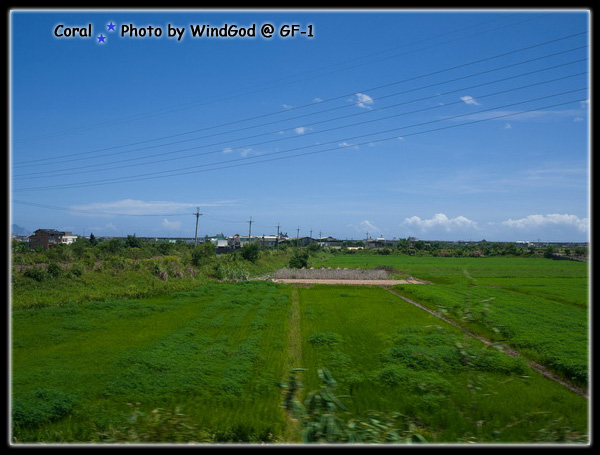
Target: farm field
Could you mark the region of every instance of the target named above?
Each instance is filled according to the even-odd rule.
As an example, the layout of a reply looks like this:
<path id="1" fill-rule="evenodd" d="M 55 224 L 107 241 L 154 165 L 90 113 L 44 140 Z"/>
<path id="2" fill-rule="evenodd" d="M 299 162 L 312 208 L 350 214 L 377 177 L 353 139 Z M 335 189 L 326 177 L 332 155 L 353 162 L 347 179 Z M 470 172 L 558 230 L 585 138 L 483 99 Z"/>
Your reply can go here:
<path id="1" fill-rule="evenodd" d="M 523 359 L 510 357 L 484 345 L 431 315 L 407 303 L 381 287 L 320 286 L 298 287 L 259 281 L 231 283 L 204 283 L 195 289 L 142 299 L 108 300 L 13 311 L 11 364 L 12 436 L 16 442 L 250 442 L 292 443 L 302 441 L 298 426 L 282 408 L 282 390 L 278 386 L 293 368 L 303 368 L 301 398 L 320 387 L 317 371 L 325 366 L 337 381 L 336 394 L 348 409 L 337 416 L 344 421 L 366 418 L 372 410 L 390 418 L 400 412 L 405 434 L 417 433 L 431 443 L 586 442 L 588 431 L 588 400 L 531 370 Z M 441 267 L 439 274 L 453 286 L 467 286 L 460 264 L 457 270 Z M 585 313 L 585 305 L 575 303 L 560 305 Z M 469 268 L 470 277 L 484 280 L 484 274 Z M 433 281 L 435 275 L 422 276 L 412 269 L 408 274 Z M 487 280 L 500 280 L 489 266 Z M 415 285 L 409 289 L 433 289 L 437 286 Z"/>
<path id="2" fill-rule="evenodd" d="M 284 423 L 284 416 L 280 407 L 280 392 L 276 384 L 285 368 L 289 289 L 269 283 L 242 282 L 237 285 L 205 285 L 197 290 L 141 300 L 116 300 L 12 312 L 12 383 L 13 435 L 17 441 L 69 442 L 113 439 L 112 429 L 126 424 L 134 409 L 126 405 L 140 403 L 139 412 L 148 413 L 158 408 L 172 413 L 178 405 L 198 428 L 210 428 L 211 432 L 201 436 L 216 441 L 237 441 L 268 440 L 271 434 L 279 434 Z"/>
<path id="3" fill-rule="evenodd" d="M 356 254 L 336 256 L 317 265 L 331 267 L 365 268 L 384 267 L 394 268 L 401 277 L 407 275 L 432 282 L 432 286 L 399 285 L 394 288 L 403 295 L 442 313 L 475 332 L 513 347 L 529 358 L 550 368 L 559 375 L 581 387 L 587 387 L 589 353 L 588 264 L 572 261 L 555 261 L 542 258 L 443 258 Z"/>

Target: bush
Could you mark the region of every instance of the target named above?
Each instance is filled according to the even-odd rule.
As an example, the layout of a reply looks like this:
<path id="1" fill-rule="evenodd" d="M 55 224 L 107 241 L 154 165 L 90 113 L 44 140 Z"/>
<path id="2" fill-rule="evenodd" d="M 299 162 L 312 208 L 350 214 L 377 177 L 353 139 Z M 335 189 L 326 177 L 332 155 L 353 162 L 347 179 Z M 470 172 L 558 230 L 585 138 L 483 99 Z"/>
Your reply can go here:
<path id="1" fill-rule="evenodd" d="M 45 271 L 42 268 L 38 267 L 35 267 L 28 269 L 24 272 L 24 276 L 35 280 L 36 281 L 40 282 L 46 279 L 47 275 Z"/>
<path id="2" fill-rule="evenodd" d="M 47 267 L 46 273 L 47 273 L 49 277 L 54 278 L 58 278 L 62 273 L 62 269 L 58 264 L 54 263 L 50 263 Z"/>
<path id="3" fill-rule="evenodd" d="M 215 248 L 213 244 L 209 242 L 208 242 L 195 246 L 192 252 L 191 262 L 193 266 L 200 266 L 207 262 L 207 260 L 215 255 Z"/>
<path id="4" fill-rule="evenodd" d="M 312 344 L 318 346 L 326 346 L 330 347 L 342 341 L 342 339 L 340 335 L 336 333 L 332 332 L 322 332 L 320 333 L 314 333 L 308 337 L 308 341 Z"/>
<path id="5" fill-rule="evenodd" d="M 299 269 L 308 267 L 308 259 L 309 257 L 307 252 L 298 250 L 294 252 L 294 253 L 289 262 L 289 267 Z"/>
<path id="6" fill-rule="evenodd" d="M 258 243 L 248 243 L 241 248 L 241 254 L 242 258 L 250 262 L 255 263 L 258 259 L 260 255 L 260 251 Z"/>
<path id="7" fill-rule="evenodd" d="M 41 389 L 28 396 L 14 398 L 12 405 L 12 422 L 15 427 L 34 427 L 48 422 L 52 422 L 60 419 L 64 417 L 71 411 L 74 406 L 76 401 L 74 397 L 66 393 L 57 390 L 49 389 Z"/>

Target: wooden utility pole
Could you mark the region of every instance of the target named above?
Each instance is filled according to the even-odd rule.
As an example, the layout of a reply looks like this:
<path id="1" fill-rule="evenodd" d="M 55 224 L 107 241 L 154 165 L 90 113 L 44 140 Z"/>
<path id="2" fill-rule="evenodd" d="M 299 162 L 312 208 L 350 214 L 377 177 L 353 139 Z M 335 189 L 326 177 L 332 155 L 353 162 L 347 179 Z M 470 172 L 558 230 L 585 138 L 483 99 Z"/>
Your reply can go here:
<path id="1" fill-rule="evenodd" d="M 199 209 L 197 206 L 197 212 L 193 214 L 196 216 L 196 224 L 195 233 L 194 244 L 196 247 L 197 243 L 198 227 L 199 218 L 202 214 L 199 213 Z"/>
<path id="2" fill-rule="evenodd" d="M 252 218 L 251 216 L 249 222 L 248 220 L 249 226 L 249 228 L 248 243 L 252 242 L 251 241 L 251 228 L 253 221 L 252 222 Z"/>
<path id="3" fill-rule="evenodd" d="M 279 239 L 280 232 L 279 228 L 280 230 L 280 226 L 278 223 L 277 227 L 277 231 L 276 244 L 276 249 L 278 249 Z"/>

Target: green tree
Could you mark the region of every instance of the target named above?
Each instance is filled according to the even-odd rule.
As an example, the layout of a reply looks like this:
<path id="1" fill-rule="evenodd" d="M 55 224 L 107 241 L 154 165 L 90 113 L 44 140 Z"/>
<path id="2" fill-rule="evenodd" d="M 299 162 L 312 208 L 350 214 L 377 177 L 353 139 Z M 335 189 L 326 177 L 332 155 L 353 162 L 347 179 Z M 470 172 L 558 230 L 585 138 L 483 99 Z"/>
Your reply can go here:
<path id="1" fill-rule="evenodd" d="M 206 242 L 199 245 L 195 246 L 192 252 L 192 265 L 197 266 L 201 265 L 207 261 L 211 257 L 215 256 L 215 248 L 213 244 L 209 242 Z"/>
<path id="2" fill-rule="evenodd" d="M 545 248 L 544 253 L 544 257 L 547 258 L 552 258 L 555 252 L 555 248 L 553 245 L 549 245 Z"/>
<path id="3" fill-rule="evenodd" d="M 95 246 L 98 244 L 98 240 L 97 239 L 94 235 L 95 234 L 91 233 L 89 239 L 89 241 L 90 245 Z"/>
<path id="4" fill-rule="evenodd" d="M 260 249 L 258 243 L 252 242 L 245 245 L 241 248 L 241 254 L 242 258 L 250 262 L 254 263 L 258 260 L 260 253 Z"/>
<path id="5" fill-rule="evenodd" d="M 298 268 L 296 269 L 304 268 L 308 266 L 308 262 L 309 256 L 307 252 L 300 250 L 295 250 L 289 262 L 289 267 L 292 268 Z"/>
<path id="6" fill-rule="evenodd" d="M 125 240 L 125 246 L 131 248 L 138 247 L 136 248 L 141 248 L 142 246 L 142 241 L 134 234 L 132 235 L 128 235 L 126 239 Z"/>

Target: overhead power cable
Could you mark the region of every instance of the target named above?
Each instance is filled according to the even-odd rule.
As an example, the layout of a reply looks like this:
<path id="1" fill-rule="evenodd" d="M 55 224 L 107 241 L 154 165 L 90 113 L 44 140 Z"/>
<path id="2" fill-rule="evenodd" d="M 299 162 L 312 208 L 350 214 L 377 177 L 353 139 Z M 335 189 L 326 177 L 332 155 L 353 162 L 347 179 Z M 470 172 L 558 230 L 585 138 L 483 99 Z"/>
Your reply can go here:
<path id="1" fill-rule="evenodd" d="M 358 103 L 334 107 L 315 113 L 304 114 L 290 119 L 277 120 L 260 125 L 247 127 L 235 130 L 231 130 L 194 138 L 124 151 L 115 152 L 101 155 L 102 159 L 115 155 L 129 154 L 138 151 L 145 151 L 156 148 L 217 136 L 234 133 L 259 127 L 324 113 L 354 106 Z M 62 170 L 72 170 L 90 168 L 98 169 L 99 166 L 109 166 L 115 164 L 134 160 L 139 163 L 139 159 L 147 159 L 159 156 L 171 155 L 187 151 L 211 147 L 223 144 L 229 144 L 233 141 L 239 141 L 276 133 L 281 130 L 267 132 L 241 138 L 196 146 L 188 148 L 149 155 L 145 155 L 141 158 L 130 158 L 106 163 L 92 164 L 77 167 L 65 168 L 63 158 L 59 162 Z M 552 56 L 557 54 L 551 55 L 528 60 L 464 76 L 381 96 L 377 97 L 377 101 L 425 89 L 487 74 Z M 461 90 L 468 90 L 486 85 L 502 82 L 533 74 L 538 75 L 542 72 L 586 61 L 588 59 L 580 59 L 572 61 L 502 78 L 496 80 L 454 90 L 439 94 L 440 96 L 451 94 Z M 367 110 L 343 116 L 305 124 L 303 126 L 311 126 L 354 116 L 372 113 L 406 104 L 431 98 L 431 96 L 373 109 Z M 48 166 L 47 160 L 54 160 L 59 158 L 49 158 L 27 165 L 13 165 L 15 169 L 26 167 Z M 89 160 L 91 158 L 81 158 L 72 159 L 68 161 Z M 31 175 L 41 175 L 35 172 L 18 176 Z M 47 170 L 40 173 L 52 173 L 55 171 Z M 284 140 L 287 138 L 280 138 L 277 140 Z M 576 48 L 568 51 L 580 49 Z"/>
<path id="2" fill-rule="evenodd" d="M 355 90 L 351 93 L 347 93 L 330 98 L 322 100 L 318 104 L 330 102 L 354 96 L 358 92 L 371 92 L 381 89 L 435 75 L 500 58 L 551 44 L 585 34 L 588 32 L 581 32 L 514 50 L 498 54 L 492 56 L 432 72 L 372 87 Z M 39 164 L 49 160 L 55 160 L 74 157 L 74 156 L 87 155 L 119 148 L 132 146 L 181 136 L 231 125 L 245 121 L 254 120 L 282 114 L 312 106 L 318 103 L 312 102 L 307 104 L 294 107 L 284 111 L 277 111 L 264 114 L 237 121 L 228 122 L 218 125 L 209 126 L 198 129 L 152 139 L 83 152 L 61 155 L 16 163 L 15 166 L 32 163 Z M 562 51 L 552 55 L 556 55 L 574 50 L 574 48 L 566 51 Z M 536 59 L 546 58 L 549 56 L 544 56 Z M 575 49 L 580 49 L 587 46 L 583 46 Z"/>
<path id="3" fill-rule="evenodd" d="M 138 158 L 131 158 L 115 161 L 107 164 L 112 166 L 99 169 L 97 164 L 63 169 L 65 171 L 76 171 L 74 172 L 57 172 L 51 170 L 18 175 L 13 177 L 13 180 L 19 180 L 35 178 L 41 175 L 48 174 L 52 177 L 61 177 L 86 173 L 111 170 L 160 163 L 165 160 L 158 160 L 140 163 Z M 304 133 L 303 138 L 316 134 L 320 134 L 340 129 L 354 127 L 398 117 L 447 107 L 465 103 L 461 100 L 441 105 L 431 106 L 411 111 L 398 113 L 384 117 L 333 127 L 323 130 Z M 555 82 L 569 78 L 587 74 L 586 71 L 562 77 L 499 91 L 493 93 L 478 95 L 478 99 L 482 99 Z M 235 148 L 245 148 L 299 138 L 300 136 L 281 138 L 241 145 Z M 222 149 L 174 158 L 169 158 L 169 162 L 180 159 L 186 159 L 218 153 L 222 153 Z M 491 82 L 479 84 L 469 87 L 456 89 L 439 95 L 446 95 L 498 82 L 504 82 L 505 78 Z M 382 110 L 402 105 L 437 97 L 436 95 L 413 100 L 377 109 Z M 146 158 L 158 156 L 162 156 L 198 148 L 208 147 L 219 144 L 211 144 L 206 146 L 167 152 L 144 157 Z M 306 124 L 306 127 L 361 114 L 352 114 L 344 117 Z M 134 164 L 114 166 L 116 164 L 134 161 Z M 274 134 L 270 132 L 249 137 L 249 138 Z"/>
<path id="4" fill-rule="evenodd" d="M 171 216 L 169 217 L 178 216 L 188 216 L 188 213 L 182 214 L 131 214 L 123 213 L 105 212 L 101 212 L 97 210 L 85 210 L 72 208 L 68 208 L 55 206 L 44 204 L 29 202 L 18 200 L 12 200 L 11 202 L 16 204 L 25 205 L 56 210 L 66 211 L 76 213 L 81 213 L 90 215 L 113 216 L 157 216 L 162 217 Z"/>
<path id="5" fill-rule="evenodd" d="M 209 169 L 197 170 L 199 168 L 205 168 L 211 166 L 217 166 L 225 163 L 219 162 L 171 170 L 149 173 L 132 176 L 78 183 L 26 188 L 12 191 L 26 191 L 62 189 L 121 183 L 159 178 L 164 178 L 188 174 L 234 167 L 251 164 L 256 164 L 279 159 L 284 159 L 341 149 L 339 146 L 333 148 L 283 157 L 273 158 L 251 163 L 228 164 L 228 165 Z M 536 98 L 487 109 L 406 126 L 346 138 L 319 144 L 319 146 L 362 138 L 425 125 L 484 113 L 563 95 L 588 89 L 582 88 Z M 496 119 L 519 115 L 530 112 L 584 101 L 588 98 L 582 98 L 547 106 L 539 107 L 515 113 L 504 114 L 473 121 L 417 132 L 403 134 L 402 137 L 406 137 L 424 133 L 459 127 Z M 247 157 L 231 160 L 226 163 L 238 161 L 249 161 L 253 159 L 282 154 L 297 150 L 315 147 L 317 145 L 310 145 L 293 149 L 269 153 L 258 157 Z M 395 135 L 391 137 L 375 139 L 377 143 L 399 138 Z M 374 139 L 355 145 L 357 146 L 369 144 Z"/>
<path id="6" fill-rule="evenodd" d="M 257 93 L 277 87 L 292 84 L 316 77 L 322 77 L 340 71 L 365 65 L 414 52 L 418 52 L 440 44 L 417 49 L 354 65 L 345 67 L 322 74 L 316 74 L 317 71 L 359 60 L 363 60 L 372 56 L 391 52 L 406 47 L 457 33 L 500 20 L 503 18 L 497 18 L 477 24 L 472 24 L 467 27 L 431 37 L 420 41 L 404 44 L 391 49 L 379 51 L 368 55 L 347 60 L 346 62 L 330 64 L 320 68 L 308 70 L 297 75 L 286 76 L 278 79 L 254 85 L 245 89 L 235 90 L 230 93 L 242 92 L 241 94 L 219 99 L 225 95 L 214 95 L 200 99 L 194 100 L 178 105 L 160 109 L 147 113 L 138 114 L 121 119 L 108 121 L 93 125 L 74 128 L 67 130 L 44 134 L 17 141 L 19 143 L 32 141 L 109 126 L 146 118 L 167 113 L 175 112 L 209 104 L 215 101 L 208 101 L 215 98 L 219 101 L 229 100 L 244 95 Z M 451 40 L 446 39 L 442 45 L 512 26 L 551 16 L 536 16 L 511 24 L 505 25 Z M 278 82 L 297 77 L 304 74 L 308 76 L 285 83 L 275 84 Z M 262 89 L 250 90 L 265 85 Z"/>

